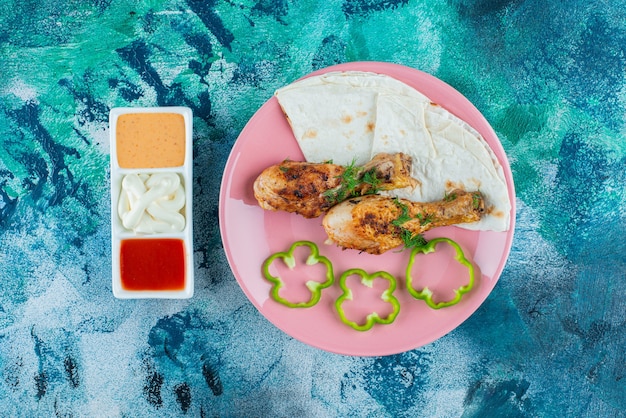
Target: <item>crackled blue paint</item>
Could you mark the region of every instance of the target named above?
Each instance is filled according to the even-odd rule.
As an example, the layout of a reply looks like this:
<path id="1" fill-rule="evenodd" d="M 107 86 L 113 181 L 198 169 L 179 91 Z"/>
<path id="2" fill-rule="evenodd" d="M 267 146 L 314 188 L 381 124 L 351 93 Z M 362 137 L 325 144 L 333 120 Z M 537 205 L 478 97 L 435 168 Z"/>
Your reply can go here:
<path id="1" fill-rule="evenodd" d="M 626 156 L 625 123 L 626 13 L 620 1 L 571 1 L 566 4 L 533 0 L 440 0 L 222 1 L 172 0 L 140 2 L 121 0 L 61 1 L 14 2 L 0 13 L 0 343 L 0 409 L 8 416 L 197 416 L 361 416 L 406 417 L 625 416 L 626 278 Z M 511 255 L 498 286 L 478 311 L 455 331 L 426 347 L 383 358 L 352 358 L 329 354 L 292 340 L 263 319 L 242 294 L 227 266 L 218 229 L 217 205 L 221 173 L 235 139 L 251 115 L 279 87 L 317 68 L 354 60 L 376 60 L 400 63 L 435 74 L 465 94 L 493 124 L 509 156 L 518 194 L 517 230 Z M 190 301 L 118 301 L 111 296 L 107 116 L 112 106 L 185 105 L 194 111 L 194 231 L 196 294 Z"/>

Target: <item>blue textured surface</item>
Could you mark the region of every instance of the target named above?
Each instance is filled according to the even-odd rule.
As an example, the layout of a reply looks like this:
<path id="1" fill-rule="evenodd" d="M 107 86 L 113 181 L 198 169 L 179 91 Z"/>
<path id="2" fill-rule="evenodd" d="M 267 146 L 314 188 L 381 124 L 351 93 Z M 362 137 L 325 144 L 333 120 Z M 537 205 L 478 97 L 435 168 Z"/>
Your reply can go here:
<path id="1" fill-rule="evenodd" d="M 132 1 L 116 0 L 64 1 L 7 1 L 0 14 L 0 405 L 3 416 L 233 416 L 503 417 L 528 416 L 609 417 L 626 416 L 626 124 L 626 10 L 619 0 L 554 2 L 534 0 L 352 0 Z M 248 119 L 277 88 L 313 70 L 333 64 L 358 60 L 389 61 L 427 71 L 452 85 L 472 101 L 495 128 L 510 159 L 518 196 L 517 228 L 511 255 L 497 288 L 475 314 L 452 333 L 427 346 L 402 354 L 378 358 L 357 358 L 334 355 L 306 346 L 275 329 L 245 298 L 227 266 L 219 235 L 217 213 L 220 178 L 231 146 Z M 113 106 L 185 105 L 194 109 L 194 194 L 196 295 L 189 301 L 119 301 L 111 294 L 108 113 Z"/>

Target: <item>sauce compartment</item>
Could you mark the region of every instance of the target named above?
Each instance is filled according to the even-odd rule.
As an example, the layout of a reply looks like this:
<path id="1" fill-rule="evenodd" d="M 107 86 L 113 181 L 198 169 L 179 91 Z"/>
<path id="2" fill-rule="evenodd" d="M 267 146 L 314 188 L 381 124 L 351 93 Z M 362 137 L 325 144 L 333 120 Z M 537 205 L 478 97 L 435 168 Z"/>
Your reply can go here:
<path id="1" fill-rule="evenodd" d="M 152 108 L 113 108 L 110 113 L 111 203 L 112 259 L 112 288 L 114 296 L 121 299 L 142 298 L 158 298 L 179 299 L 192 297 L 194 291 L 192 213 L 192 111 L 185 107 L 156 107 Z"/>

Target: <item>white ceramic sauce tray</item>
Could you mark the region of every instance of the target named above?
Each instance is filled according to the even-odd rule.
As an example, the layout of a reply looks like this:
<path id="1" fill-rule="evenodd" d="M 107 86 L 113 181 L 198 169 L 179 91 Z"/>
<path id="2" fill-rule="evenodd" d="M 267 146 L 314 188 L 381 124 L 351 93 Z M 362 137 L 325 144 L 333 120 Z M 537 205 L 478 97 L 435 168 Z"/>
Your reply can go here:
<path id="1" fill-rule="evenodd" d="M 194 292 L 192 214 L 192 131 L 193 127 L 191 109 L 184 107 L 153 107 L 149 108 L 113 108 L 110 113 L 112 262 L 112 290 L 115 297 L 123 299 L 140 298 L 156 298 L 179 299 L 192 297 Z"/>

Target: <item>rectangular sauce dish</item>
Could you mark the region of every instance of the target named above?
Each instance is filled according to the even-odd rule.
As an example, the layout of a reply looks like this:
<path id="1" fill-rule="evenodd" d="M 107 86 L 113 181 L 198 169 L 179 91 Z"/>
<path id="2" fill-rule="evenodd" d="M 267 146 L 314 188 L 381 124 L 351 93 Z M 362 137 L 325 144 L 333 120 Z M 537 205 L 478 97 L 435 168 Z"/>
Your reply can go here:
<path id="1" fill-rule="evenodd" d="M 111 211 L 112 253 L 112 290 L 115 298 L 126 299 L 150 298 L 179 299 L 192 297 L 194 292 L 192 210 L 193 185 L 192 168 L 192 111 L 186 107 L 149 107 L 145 108 L 113 108 L 110 113 Z"/>

